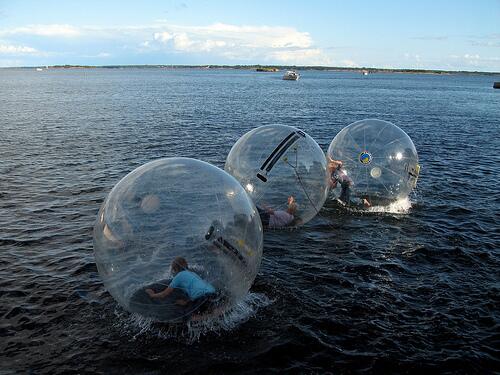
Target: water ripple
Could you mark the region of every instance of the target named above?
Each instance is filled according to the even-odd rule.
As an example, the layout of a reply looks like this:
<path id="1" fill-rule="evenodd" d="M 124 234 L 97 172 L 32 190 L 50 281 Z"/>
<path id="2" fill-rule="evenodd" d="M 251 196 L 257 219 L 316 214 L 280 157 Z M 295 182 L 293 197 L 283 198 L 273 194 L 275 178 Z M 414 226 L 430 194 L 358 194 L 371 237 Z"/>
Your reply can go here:
<path id="1" fill-rule="evenodd" d="M 374 74 L 365 79 L 351 73 L 305 72 L 298 85 L 284 85 L 278 76 L 243 71 L 147 70 L 60 70 L 43 72 L 1 69 L 0 73 L 1 101 L 0 174 L 0 298 L 0 372 L 65 373 L 284 373 L 348 373 L 352 372 L 411 373 L 427 371 L 445 373 L 493 373 L 499 366 L 499 305 L 500 192 L 495 178 L 500 172 L 497 148 L 500 108 L 489 77 Z M 417 191 L 411 198 L 388 209 L 375 208 L 369 213 L 347 212 L 329 202 L 314 220 L 298 230 L 265 232 L 265 258 L 246 305 L 224 320 L 180 332 L 151 324 L 121 310 L 102 286 L 92 255 L 92 228 L 99 206 L 112 186 L 131 170 L 157 157 L 180 156 L 195 157 L 222 167 L 232 144 L 245 132 L 260 124 L 281 123 L 297 126 L 311 134 L 324 150 L 341 127 L 366 117 L 377 117 L 396 123 L 412 137 L 419 152 L 422 169 Z"/>

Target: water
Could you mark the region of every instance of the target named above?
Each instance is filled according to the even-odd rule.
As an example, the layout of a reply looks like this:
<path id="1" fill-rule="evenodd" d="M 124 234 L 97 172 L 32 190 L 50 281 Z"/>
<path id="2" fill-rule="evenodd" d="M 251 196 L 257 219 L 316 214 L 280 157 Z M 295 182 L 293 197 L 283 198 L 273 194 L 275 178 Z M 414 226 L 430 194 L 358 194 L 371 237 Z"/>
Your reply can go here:
<path id="1" fill-rule="evenodd" d="M 500 90 L 491 89 L 498 77 L 454 75 L 361 74 L 305 71 L 298 82 L 281 81 L 281 75 L 232 70 L 91 69 L 46 71 L 1 69 L 0 74 L 0 329 L 0 372 L 61 373 L 65 372 L 142 373 L 293 372 L 297 373 L 394 372 L 492 373 L 500 366 L 499 294 L 500 200 L 499 173 Z M 411 207 L 396 207 L 388 212 L 363 214 L 343 212 L 331 204 L 303 228 L 293 231 L 266 231 L 263 264 L 248 299 L 229 323 L 194 340 L 163 327 L 145 324 L 119 308 L 103 287 L 93 260 L 92 229 L 99 206 L 114 184 L 131 170 L 152 159 L 176 155 L 198 158 L 222 167 L 232 144 L 247 131 L 262 124 L 279 123 L 300 127 L 316 139 L 324 150 L 341 127 L 369 116 L 394 122 L 409 134 L 418 149 L 422 169 L 416 193 L 411 198 Z"/>

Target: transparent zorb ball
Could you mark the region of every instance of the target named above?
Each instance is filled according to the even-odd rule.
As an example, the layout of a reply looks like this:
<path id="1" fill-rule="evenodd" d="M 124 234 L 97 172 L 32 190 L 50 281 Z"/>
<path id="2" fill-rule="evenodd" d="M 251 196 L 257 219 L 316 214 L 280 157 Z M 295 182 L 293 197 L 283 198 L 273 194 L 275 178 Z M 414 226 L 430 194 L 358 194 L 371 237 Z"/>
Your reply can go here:
<path id="1" fill-rule="evenodd" d="M 94 227 L 94 253 L 98 269 L 106 288 L 119 304 L 129 311 L 160 321 L 173 322 L 187 319 L 216 298 L 223 302 L 223 307 L 228 308 L 246 295 L 258 271 L 262 254 L 262 225 L 258 214 L 249 196 L 237 181 L 223 170 L 204 162 L 187 158 L 166 158 L 150 162 L 131 172 L 116 184 L 103 203 Z M 172 273 L 172 262 L 179 257 L 186 261 L 186 269 L 202 288 L 209 288 L 210 293 L 193 286 L 175 288 L 173 293 L 165 298 L 150 298 L 145 289 L 152 289 L 156 292 L 166 290 L 176 275 Z M 203 299 L 205 295 L 210 298 L 210 302 Z M 179 300 L 188 302 L 182 305 Z"/>
<path id="2" fill-rule="evenodd" d="M 365 119 L 351 124 L 342 129 L 331 142 L 327 152 L 331 179 L 334 185 L 334 195 L 347 205 L 352 204 L 362 205 L 363 200 L 371 205 L 386 205 L 407 197 L 416 185 L 420 169 L 417 152 L 412 141 L 406 133 L 398 127 L 390 122 L 374 119 Z"/>
<path id="3" fill-rule="evenodd" d="M 315 141 L 304 132 L 294 127 L 282 125 L 265 125 L 252 130 L 242 136 L 233 146 L 226 160 L 225 170 L 238 180 L 253 200 L 259 211 L 267 216 L 271 213 L 271 227 L 273 221 L 273 217 L 288 211 L 293 216 L 293 220 L 273 227 L 284 226 L 295 226 L 303 224 L 312 219 L 319 211 L 323 205 L 328 195 L 327 165 L 324 153 Z"/>

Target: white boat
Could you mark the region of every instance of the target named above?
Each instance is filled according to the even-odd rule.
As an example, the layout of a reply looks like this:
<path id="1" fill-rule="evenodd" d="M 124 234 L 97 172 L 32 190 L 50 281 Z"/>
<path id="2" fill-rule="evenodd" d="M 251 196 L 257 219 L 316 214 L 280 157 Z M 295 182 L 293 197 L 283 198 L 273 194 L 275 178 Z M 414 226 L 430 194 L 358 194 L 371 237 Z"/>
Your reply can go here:
<path id="1" fill-rule="evenodd" d="M 36 71 L 43 71 L 43 69 L 41 68 L 36 68 Z"/>
<path id="2" fill-rule="evenodd" d="M 295 71 L 291 70 L 290 70 L 286 72 L 283 77 L 283 80 L 298 80 L 300 76 L 300 74 Z"/>
<path id="3" fill-rule="evenodd" d="M 366 70 L 363 70 L 362 73 L 365 77 L 366 76 L 370 73 Z"/>

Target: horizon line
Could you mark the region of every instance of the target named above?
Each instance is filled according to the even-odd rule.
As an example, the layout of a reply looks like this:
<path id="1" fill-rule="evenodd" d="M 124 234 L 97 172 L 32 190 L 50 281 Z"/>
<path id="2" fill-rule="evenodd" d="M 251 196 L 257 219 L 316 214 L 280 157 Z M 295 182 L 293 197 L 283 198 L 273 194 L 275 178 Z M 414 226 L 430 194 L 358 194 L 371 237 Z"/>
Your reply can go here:
<path id="1" fill-rule="evenodd" d="M 433 73 L 440 73 L 449 74 L 464 73 L 494 75 L 500 74 L 500 72 L 490 71 L 454 70 L 435 69 L 413 68 L 389 68 L 367 67 L 348 67 L 320 65 L 282 65 L 274 64 L 270 65 L 254 64 L 235 64 L 231 65 L 227 64 L 119 64 L 97 65 L 69 64 L 62 64 L 48 65 L 36 65 L 0 67 L 0 69 L 18 69 L 41 68 L 54 68 L 58 69 L 65 68 L 124 68 L 129 67 L 162 68 L 198 68 L 211 69 L 224 68 L 247 69 L 251 69 L 260 67 L 267 68 L 294 69 L 311 70 L 333 70 L 356 71 L 381 72 L 410 72 Z"/>

